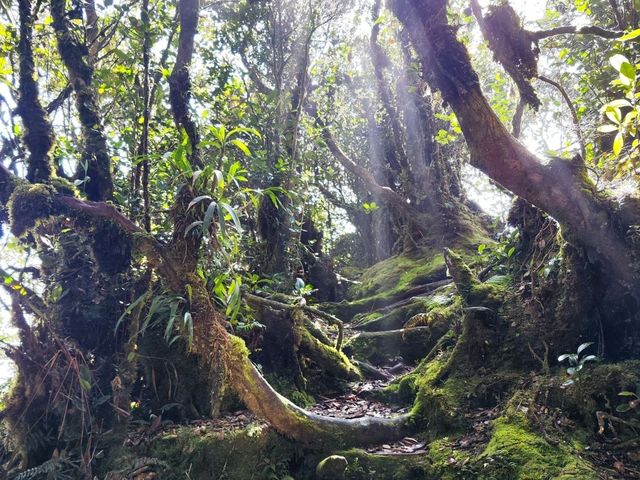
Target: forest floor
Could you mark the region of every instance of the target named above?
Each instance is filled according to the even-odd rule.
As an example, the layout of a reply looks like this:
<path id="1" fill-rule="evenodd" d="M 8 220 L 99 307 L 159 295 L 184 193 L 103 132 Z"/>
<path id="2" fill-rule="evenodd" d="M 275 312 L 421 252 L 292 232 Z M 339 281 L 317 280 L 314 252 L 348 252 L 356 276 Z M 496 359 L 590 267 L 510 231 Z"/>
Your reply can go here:
<path id="1" fill-rule="evenodd" d="M 448 342 L 447 332 L 460 338 L 460 301 L 452 284 L 437 279 L 436 288 L 412 294 L 424 276 L 416 277 L 385 303 L 362 309 L 363 300 L 377 299 L 375 288 L 347 303 L 321 306 L 326 309 L 345 312 L 354 321 L 345 321 L 345 352 L 355 360 L 366 363 L 378 378 L 348 383 L 342 392 L 314 393 L 315 403 L 304 407 L 319 415 L 352 419 L 367 417 L 392 417 L 411 411 L 421 402 L 428 402 L 426 409 L 432 411 L 425 427 L 399 440 L 345 450 L 338 445 L 304 446 L 283 438 L 249 412 L 241 409 L 212 420 L 196 420 L 184 426 L 157 419 L 139 425 L 131 434 L 126 445 L 140 457 L 155 459 L 169 471 L 154 477 L 154 467 L 121 477 L 134 480 L 169 479 L 286 479 L 324 478 L 408 480 L 412 479 L 561 480 L 595 480 L 640 479 L 640 429 L 633 418 L 630 422 L 616 416 L 612 401 L 630 380 L 638 382 L 638 363 L 592 366 L 575 387 L 565 389 L 561 385 L 567 376 L 559 365 L 547 373 L 514 367 L 499 372 L 483 367 L 435 381 L 452 356 L 456 341 Z M 317 476 L 316 465 L 328 455 L 338 455 L 347 461 L 346 470 L 335 476 Z M 426 314 L 436 319 L 414 328 L 416 316 Z M 440 327 L 443 319 L 452 322 L 444 330 Z M 384 279 L 384 283 L 395 283 L 398 278 Z M 336 331 L 325 325 L 329 337 Z M 597 418 L 608 407 L 609 415 Z M 359 314 L 352 314 L 353 306 L 361 310 Z"/>

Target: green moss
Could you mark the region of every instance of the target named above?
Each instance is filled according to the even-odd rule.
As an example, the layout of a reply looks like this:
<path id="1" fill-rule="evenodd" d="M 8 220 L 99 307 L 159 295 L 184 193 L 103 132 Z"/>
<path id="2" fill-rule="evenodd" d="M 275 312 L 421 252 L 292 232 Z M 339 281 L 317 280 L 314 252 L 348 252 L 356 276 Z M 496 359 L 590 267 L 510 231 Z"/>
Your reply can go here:
<path id="1" fill-rule="evenodd" d="M 169 471 L 163 473 L 162 478 L 168 480 L 183 480 L 188 472 L 188 478 L 201 479 L 228 478 L 232 479 L 269 478 L 282 478 L 289 474 L 300 453 L 294 443 L 285 439 L 263 425 L 253 424 L 246 428 L 227 431 L 216 430 L 207 426 L 197 427 L 180 427 L 173 432 L 162 436 L 152 444 L 149 455 L 165 462 L 170 466 Z"/>
<path id="2" fill-rule="evenodd" d="M 432 473 L 429 458 L 425 455 L 397 456 L 371 454 L 361 450 L 355 449 L 344 452 L 340 452 L 340 455 L 345 457 L 348 462 L 345 478 L 349 480 L 366 480 L 375 479 L 402 480 L 434 480 L 439 478 Z"/>
<path id="3" fill-rule="evenodd" d="M 375 299 L 388 298 L 406 291 L 415 286 L 434 281 L 444 276 L 444 257 L 440 252 L 428 249 L 394 256 L 376 264 L 366 271 L 362 276 L 363 281 L 354 291 L 355 296 L 371 301 Z"/>
<path id="4" fill-rule="evenodd" d="M 77 187 L 71 182 L 66 179 L 59 177 L 51 177 L 50 182 L 51 186 L 58 192 L 65 195 L 74 196 L 78 196 L 79 192 Z"/>
<path id="5" fill-rule="evenodd" d="M 551 446 L 541 436 L 530 429 L 527 421 L 522 414 L 513 414 L 501 417 L 494 421 L 491 440 L 478 460 L 501 460 L 489 468 L 489 472 L 484 473 L 482 478 L 512 478 L 518 480 L 531 480 L 569 478 L 585 480 L 595 478 L 596 474 L 588 464 L 573 453 L 569 451 L 570 446 Z"/>
<path id="6" fill-rule="evenodd" d="M 55 188 L 41 184 L 18 183 L 15 187 L 8 203 L 9 215 L 12 233 L 17 236 L 21 236 L 27 231 L 35 226 L 36 222 L 51 215 L 53 211 L 53 199 L 56 193 Z"/>
<path id="7" fill-rule="evenodd" d="M 301 391 L 292 383 L 292 379 L 283 377 L 275 374 L 270 374 L 265 376 L 269 384 L 279 393 L 290 400 L 297 405 L 303 408 L 310 407 L 316 403 L 314 397 L 307 392 Z"/>
<path id="8" fill-rule="evenodd" d="M 228 338 L 228 350 L 229 354 L 236 358 L 240 358 L 243 357 L 248 358 L 250 353 L 243 339 L 234 335 L 230 335 Z"/>
<path id="9" fill-rule="evenodd" d="M 555 401 L 564 409 L 593 431 L 597 428 L 597 422 L 595 414 L 599 410 L 611 412 L 618 406 L 625 403 L 625 398 L 617 395 L 623 391 L 630 391 L 635 392 L 640 386 L 640 360 L 631 360 L 623 362 L 608 364 L 588 365 L 580 372 L 579 376 L 574 384 L 557 392 Z M 623 435 L 628 432 L 624 425 L 618 425 L 618 435 Z"/>

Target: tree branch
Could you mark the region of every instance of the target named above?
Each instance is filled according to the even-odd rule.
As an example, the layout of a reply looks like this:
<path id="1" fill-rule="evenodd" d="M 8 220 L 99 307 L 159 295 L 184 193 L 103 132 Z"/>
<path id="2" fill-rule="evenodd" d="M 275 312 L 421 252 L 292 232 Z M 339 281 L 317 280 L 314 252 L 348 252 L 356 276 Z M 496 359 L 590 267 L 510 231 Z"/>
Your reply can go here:
<path id="1" fill-rule="evenodd" d="M 593 35 L 609 39 L 613 39 L 618 38 L 625 33 L 622 31 L 614 31 L 595 26 L 584 26 L 580 27 L 572 26 L 561 26 L 545 30 L 537 31 L 526 31 L 533 42 L 536 42 L 543 39 L 559 35 L 563 35 L 567 34 L 572 35 Z"/>
<path id="2" fill-rule="evenodd" d="M 338 335 L 335 347 L 337 351 L 341 350 L 343 335 L 343 322 L 335 316 L 307 305 L 292 305 L 244 292 L 243 297 L 250 303 L 264 305 L 281 310 L 291 310 L 300 309 L 312 315 L 326 320 L 329 324 L 337 327 L 338 331 Z"/>
<path id="3" fill-rule="evenodd" d="M 585 160 L 586 158 L 586 147 L 583 136 L 578 115 L 574 105 L 565 89 L 559 83 L 552 80 L 547 77 L 540 75 L 542 76 L 537 77 L 542 81 L 551 85 L 560 91 L 561 94 L 570 111 L 576 134 L 579 142 L 582 159 Z"/>

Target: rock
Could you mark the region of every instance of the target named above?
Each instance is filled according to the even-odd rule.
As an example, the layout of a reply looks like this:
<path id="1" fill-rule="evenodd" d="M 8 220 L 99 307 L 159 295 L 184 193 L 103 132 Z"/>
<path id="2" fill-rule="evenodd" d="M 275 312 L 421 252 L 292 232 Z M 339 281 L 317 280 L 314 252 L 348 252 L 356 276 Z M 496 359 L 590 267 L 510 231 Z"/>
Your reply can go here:
<path id="1" fill-rule="evenodd" d="M 345 457 L 337 455 L 332 455 L 321 461 L 316 468 L 316 475 L 319 480 L 326 480 L 343 479 L 345 471 L 348 465 L 348 461 Z"/>

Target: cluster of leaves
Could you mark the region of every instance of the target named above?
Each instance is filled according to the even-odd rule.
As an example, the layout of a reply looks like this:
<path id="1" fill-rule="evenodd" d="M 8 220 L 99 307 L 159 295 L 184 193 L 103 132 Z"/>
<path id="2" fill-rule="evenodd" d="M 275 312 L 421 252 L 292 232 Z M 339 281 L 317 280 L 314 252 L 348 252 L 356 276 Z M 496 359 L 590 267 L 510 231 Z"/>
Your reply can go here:
<path id="1" fill-rule="evenodd" d="M 638 86 L 638 74 L 640 66 L 621 53 L 617 53 L 610 58 L 610 64 L 618 73 L 618 77 L 610 83 L 613 88 L 622 94 L 624 98 L 618 98 L 607 103 L 603 108 L 603 112 L 609 122 L 597 128 L 602 134 L 615 134 L 612 144 L 612 155 L 609 156 L 614 165 L 614 173 L 617 177 L 630 175 L 640 178 L 640 155 L 639 151 L 640 143 L 638 136 L 638 118 L 640 111 L 640 90 Z M 624 41 L 640 38 L 640 28 L 618 39 Z"/>
<path id="2" fill-rule="evenodd" d="M 579 378 L 580 373 L 588 362 L 598 361 L 598 357 L 595 355 L 581 355 L 585 350 L 593 344 L 593 342 L 586 342 L 579 345 L 575 353 L 569 353 L 563 354 L 558 357 L 558 362 L 568 361 L 570 366 L 566 369 L 566 372 L 569 377 L 569 379 L 563 383 L 563 386 L 568 386 L 574 384 Z"/>

